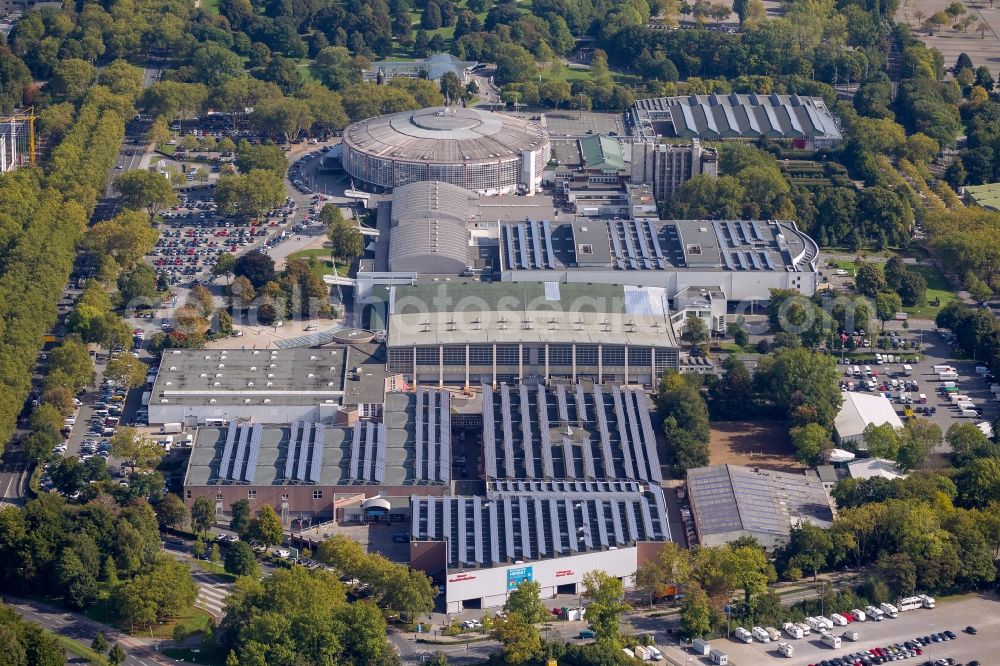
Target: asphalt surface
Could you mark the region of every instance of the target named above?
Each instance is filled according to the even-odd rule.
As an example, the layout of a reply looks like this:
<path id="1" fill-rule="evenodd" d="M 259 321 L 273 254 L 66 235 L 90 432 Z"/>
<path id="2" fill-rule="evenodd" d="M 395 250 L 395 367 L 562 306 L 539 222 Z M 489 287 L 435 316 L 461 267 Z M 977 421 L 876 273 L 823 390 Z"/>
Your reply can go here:
<path id="1" fill-rule="evenodd" d="M 15 609 L 26 620 L 35 622 L 57 634 L 70 638 L 88 647 L 98 632 L 103 632 L 110 645 L 117 642 L 126 650 L 127 656 L 123 663 L 127 666 L 149 666 L 174 663 L 173 661 L 161 656 L 150 641 L 129 636 L 112 627 L 88 619 L 80 615 L 39 602 L 3 595 L 3 602 Z"/>

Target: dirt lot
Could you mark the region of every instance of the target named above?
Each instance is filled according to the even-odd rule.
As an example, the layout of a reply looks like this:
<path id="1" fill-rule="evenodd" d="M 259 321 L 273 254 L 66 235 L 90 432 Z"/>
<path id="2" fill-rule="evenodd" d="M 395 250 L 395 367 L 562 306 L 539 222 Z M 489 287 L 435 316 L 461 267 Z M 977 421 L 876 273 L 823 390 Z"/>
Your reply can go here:
<path id="1" fill-rule="evenodd" d="M 986 65 L 996 77 L 1000 73 L 1000 38 L 997 33 L 1000 28 L 1000 4 L 980 0 L 963 3 L 967 9 L 968 14 L 977 20 L 964 32 L 955 31 L 951 26 L 947 26 L 931 35 L 919 27 L 918 17 L 925 17 L 943 9 L 950 4 L 949 0 L 902 0 L 895 18 L 898 22 L 907 23 L 914 31 L 915 36 L 923 41 L 927 46 L 936 48 L 943 54 L 946 67 L 950 68 L 954 65 L 959 53 L 967 52 L 976 67 Z M 980 21 L 985 25 L 982 31 L 979 27 Z"/>
<path id="2" fill-rule="evenodd" d="M 783 423 L 775 421 L 731 421 L 712 423 L 710 443 L 710 463 L 749 465 L 785 472 L 796 472 L 805 468 L 793 458 L 793 450 Z"/>

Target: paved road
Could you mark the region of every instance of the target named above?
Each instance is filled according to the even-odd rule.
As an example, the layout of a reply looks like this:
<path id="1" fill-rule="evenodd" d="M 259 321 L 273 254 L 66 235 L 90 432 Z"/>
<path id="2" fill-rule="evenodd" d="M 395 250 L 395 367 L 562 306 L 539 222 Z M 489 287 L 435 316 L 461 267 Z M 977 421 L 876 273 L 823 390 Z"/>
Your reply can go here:
<path id="1" fill-rule="evenodd" d="M 129 636 L 112 627 L 93 621 L 80 615 L 39 602 L 3 595 L 3 602 L 15 609 L 26 620 L 35 622 L 56 633 L 73 639 L 89 647 L 91 642 L 98 632 L 103 632 L 110 643 L 118 642 L 126 651 L 128 655 L 124 663 L 127 666 L 153 666 L 157 664 L 171 664 L 173 661 L 159 655 L 152 641 Z"/>
<path id="2" fill-rule="evenodd" d="M 0 467 L 0 507 L 7 506 L 22 506 L 25 501 L 25 490 L 27 486 L 29 470 L 27 464 L 19 457 L 12 454 L 10 462 L 4 462 Z"/>

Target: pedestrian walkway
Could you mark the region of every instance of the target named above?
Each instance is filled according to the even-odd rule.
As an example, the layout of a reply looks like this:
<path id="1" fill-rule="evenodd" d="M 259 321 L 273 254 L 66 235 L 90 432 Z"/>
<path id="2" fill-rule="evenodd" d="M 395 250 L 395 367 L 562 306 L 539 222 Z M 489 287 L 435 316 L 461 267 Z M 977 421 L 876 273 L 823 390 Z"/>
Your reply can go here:
<path id="1" fill-rule="evenodd" d="M 217 620 L 221 620 L 225 613 L 225 601 L 231 591 L 231 585 L 220 578 L 209 573 L 193 568 L 192 575 L 199 587 L 198 596 L 194 604 L 195 607 L 203 609 L 213 615 Z"/>

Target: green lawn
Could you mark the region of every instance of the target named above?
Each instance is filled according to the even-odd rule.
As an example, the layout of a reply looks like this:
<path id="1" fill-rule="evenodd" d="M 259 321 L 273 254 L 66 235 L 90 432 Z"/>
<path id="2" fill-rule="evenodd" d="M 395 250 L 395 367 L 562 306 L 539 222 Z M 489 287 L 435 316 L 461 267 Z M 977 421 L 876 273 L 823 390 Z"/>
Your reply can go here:
<path id="1" fill-rule="evenodd" d="M 49 633 L 62 648 L 76 657 L 86 660 L 87 663 L 94 664 L 98 666 L 106 666 L 108 662 L 105 656 L 94 651 L 90 647 L 68 637 L 60 635 L 43 628 L 43 631 Z"/>
<path id="2" fill-rule="evenodd" d="M 314 274 L 321 278 L 324 275 L 332 273 L 332 263 L 329 250 L 325 248 L 315 248 L 311 249 L 303 250 L 288 255 L 287 259 L 303 259 L 309 262 L 312 270 Z M 344 276 L 349 268 L 348 264 L 338 263 L 337 268 L 338 275 Z"/>
<path id="3" fill-rule="evenodd" d="M 164 143 L 157 146 L 157 151 L 169 157 L 173 157 L 176 151 L 177 146 L 173 144 L 168 144 Z"/>
<path id="4" fill-rule="evenodd" d="M 310 68 L 311 59 L 305 58 L 297 62 L 296 66 L 304 82 L 314 81 L 316 80 Z"/>
<path id="5" fill-rule="evenodd" d="M 130 631 L 131 627 L 127 623 L 120 621 L 107 602 L 100 602 L 86 609 L 82 614 L 90 619 L 110 626 L 114 626 L 134 635 L 150 636 L 161 638 L 172 638 L 175 625 L 183 626 L 186 635 L 207 629 L 212 619 L 211 615 L 206 611 L 192 607 L 178 617 L 170 621 L 156 625 L 151 628 L 141 629 L 136 628 L 134 632 Z M 101 591 L 102 596 L 107 594 L 106 590 Z"/>
<path id="6" fill-rule="evenodd" d="M 213 564 L 212 562 L 204 560 L 195 560 L 196 566 L 210 573 L 226 580 L 227 582 L 234 583 L 238 577 L 225 571 L 223 565 L 219 564 Z"/>
<path id="7" fill-rule="evenodd" d="M 920 307 L 904 307 L 903 310 L 908 316 L 933 319 L 944 306 L 957 298 L 944 278 L 934 266 L 917 265 L 915 266 L 908 266 L 911 270 L 915 270 L 921 274 L 927 282 L 927 305 Z M 938 302 L 937 307 L 929 304 L 933 302 Z"/>

